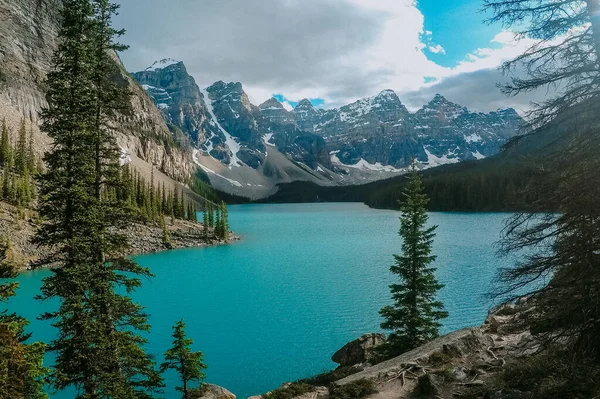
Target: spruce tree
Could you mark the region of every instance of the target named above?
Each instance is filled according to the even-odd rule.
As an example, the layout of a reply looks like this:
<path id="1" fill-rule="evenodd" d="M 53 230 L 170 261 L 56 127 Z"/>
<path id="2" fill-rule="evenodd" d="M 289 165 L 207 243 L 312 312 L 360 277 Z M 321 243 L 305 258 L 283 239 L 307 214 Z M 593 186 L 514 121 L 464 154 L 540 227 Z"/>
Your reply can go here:
<path id="1" fill-rule="evenodd" d="M 180 211 L 179 207 L 180 203 L 179 198 L 179 192 L 177 188 L 175 186 L 174 190 L 172 206 L 172 213 L 174 217 L 179 219 L 180 217 Z"/>
<path id="2" fill-rule="evenodd" d="M 204 371 L 207 367 L 203 362 L 203 356 L 202 352 L 194 352 L 191 348 L 193 341 L 186 336 L 185 330 L 186 326 L 182 319 L 173 326 L 173 346 L 165 352 L 165 361 L 161 366 L 162 371 L 170 369 L 175 370 L 178 374 L 182 385 L 175 388 L 182 393 L 182 399 L 190 399 L 200 396 L 201 384 L 205 377 Z"/>
<path id="3" fill-rule="evenodd" d="M 2 129 L 0 143 L 0 166 L 6 169 L 10 166 L 11 150 L 10 142 L 9 137 L 9 132 L 6 123 L 5 118 L 2 124 Z"/>
<path id="4" fill-rule="evenodd" d="M 209 236 L 209 217 L 207 208 L 207 204 L 205 202 L 203 209 L 203 234 L 205 239 L 207 240 Z"/>
<path id="5" fill-rule="evenodd" d="M 35 175 L 37 173 L 36 168 L 36 159 L 35 152 L 33 148 L 33 140 L 34 142 L 33 133 L 33 129 L 30 129 L 29 140 L 28 144 L 27 157 L 27 168 L 29 172 L 31 175 Z"/>
<path id="6" fill-rule="evenodd" d="M 27 134 L 25 122 L 25 119 L 22 119 L 21 124 L 19 129 L 17 145 L 15 151 L 15 166 L 17 173 L 23 175 L 28 166 Z"/>
<path id="7" fill-rule="evenodd" d="M 44 385 L 49 371 L 43 366 L 43 359 L 46 349 L 46 345 L 40 342 L 28 344 L 24 343 L 30 337 L 23 332 L 28 324 L 27 320 L 14 314 L 10 314 L 5 310 L 0 313 L 0 399 L 44 399 L 48 397 L 44 392 Z M 0 279 L 5 280 L 0 285 L 0 302 L 4 302 L 14 295 L 18 287 L 18 283 L 9 281 L 17 276 L 16 267 L 12 261 L 12 252 L 10 240 L 6 239 L 0 246 Z"/>
<path id="8" fill-rule="evenodd" d="M 381 325 L 383 329 L 392 331 L 386 344 L 382 349 L 387 357 L 395 356 L 417 347 L 439 335 L 440 320 L 447 317 L 447 313 L 443 309 L 443 304 L 435 299 L 436 293 L 444 286 L 437 282 L 434 273 L 436 269 L 430 266 L 435 261 L 436 257 L 431 255 L 434 232 L 437 226 L 426 227 L 428 219 L 426 207 L 428 199 L 423 190 L 423 185 L 415 164 L 413 163 L 404 194 L 404 200 L 401 205 L 401 225 L 399 233 L 403 241 L 401 255 L 394 255 L 395 263 L 390 269 L 393 274 L 399 277 L 400 282 L 390 285 L 394 305 L 384 307 L 380 312 L 385 320 Z"/>
<path id="9" fill-rule="evenodd" d="M 221 204 L 221 236 L 223 240 L 227 241 L 229 238 L 229 233 L 228 214 L 227 207 L 224 201 Z"/>
<path id="10" fill-rule="evenodd" d="M 216 238 L 221 239 L 222 237 L 222 230 L 221 213 L 221 209 L 222 208 L 218 207 L 215 210 L 215 211 L 214 234 Z"/>
<path id="11" fill-rule="evenodd" d="M 214 208 L 212 202 L 208 204 L 208 226 L 212 228 L 216 227 L 215 226 L 215 219 Z"/>
<path id="12" fill-rule="evenodd" d="M 78 398 L 94 399 L 98 398 L 127 399 L 148 397 L 158 379 L 153 363 L 143 350 L 145 339 L 136 333 L 149 329 L 143 309 L 127 295 L 141 284 L 140 277 L 150 276 L 150 271 L 121 256 L 128 245 L 123 235 L 118 233 L 131 218 L 124 203 L 111 194 L 121 184 L 119 163 L 120 153 L 111 125 L 115 117 L 128 103 L 127 89 L 112 79 L 119 73 L 118 67 L 110 56 L 111 51 L 121 49 L 112 39 L 120 33 L 110 27 L 110 21 L 118 7 L 105 0 L 65 0 L 61 9 L 59 43 L 47 81 L 48 106 L 41 112 L 42 128 L 53 141 L 52 149 L 45 157 L 48 167 L 41 180 L 42 199 L 39 206 L 40 215 L 45 219 L 36 236 L 36 242 L 54 250 L 44 255 L 43 262 L 61 264 L 43 283 L 41 299 L 59 298 L 61 307 L 42 316 L 61 330 L 50 348 L 56 353 L 56 365 L 51 382 L 58 391 L 73 385 L 78 390 Z"/>

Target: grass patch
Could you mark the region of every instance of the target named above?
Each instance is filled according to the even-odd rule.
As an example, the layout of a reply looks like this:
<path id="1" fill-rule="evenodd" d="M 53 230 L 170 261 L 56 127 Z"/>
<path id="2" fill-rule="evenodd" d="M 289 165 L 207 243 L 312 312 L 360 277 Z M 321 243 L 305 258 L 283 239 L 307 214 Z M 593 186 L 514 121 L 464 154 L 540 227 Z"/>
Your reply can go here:
<path id="1" fill-rule="evenodd" d="M 361 379 L 342 386 L 336 386 L 332 384 L 330 387 L 330 392 L 329 399 L 360 399 L 365 397 L 371 394 L 377 393 L 374 387 L 374 382 L 370 380 L 365 379 Z"/>
<path id="2" fill-rule="evenodd" d="M 299 382 L 293 382 L 286 386 L 272 391 L 264 395 L 263 394 L 263 399 L 291 399 L 309 392 L 313 392 L 316 388 L 313 386 L 305 383 Z"/>

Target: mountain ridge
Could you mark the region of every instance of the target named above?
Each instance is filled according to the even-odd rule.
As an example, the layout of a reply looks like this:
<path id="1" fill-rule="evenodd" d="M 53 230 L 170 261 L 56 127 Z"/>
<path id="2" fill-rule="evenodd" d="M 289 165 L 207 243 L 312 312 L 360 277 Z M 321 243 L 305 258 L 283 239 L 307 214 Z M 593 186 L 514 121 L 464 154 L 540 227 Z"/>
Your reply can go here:
<path id="1" fill-rule="evenodd" d="M 508 108 L 487 113 L 473 112 L 438 95 L 416 112 L 410 112 L 392 89 L 384 90 L 374 96 L 360 99 L 350 104 L 331 109 L 316 108 L 308 99 L 302 99 L 290 112 L 274 97 L 258 105 L 252 104 L 241 83 L 218 81 L 204 89 L 200 89 L 182 62 L 164 58 L 143 71 L 131 73 L 133 77 L 146 88 L 161 110 L 173 124 L 187 135 L 200 155 L 195 161 L 202 164 L 207 156 L 221 163 L 218 168 L 233 176 L 237 168 L 244 166 L 261 173 L 265 167 L 274 175 L 285 174 L 284 169 L 294 166 L 267 167 L 268 147 L 272 147 L 315 178 L 317 183 L 326 185 L 353 184 L 385 178 L 402 173 L 415 157 L 424 168 L 468 160 L 477 160 L 496 154 L 508 139 L 517 135 L 522 119 L 514 109 Z M 275 178 L 267 185 L 271 191 L 277 183 L 296 178 L 289 176 L 282 179 Z M 177 96 L 181 91 L 179 87 L 192 86 L 194 92 L 182 97 Z M 179 101 L 176 107 L 164 100 L 175 95 Z M 238 194 L 243 193 L 226 185 L 218 188 Z"/>

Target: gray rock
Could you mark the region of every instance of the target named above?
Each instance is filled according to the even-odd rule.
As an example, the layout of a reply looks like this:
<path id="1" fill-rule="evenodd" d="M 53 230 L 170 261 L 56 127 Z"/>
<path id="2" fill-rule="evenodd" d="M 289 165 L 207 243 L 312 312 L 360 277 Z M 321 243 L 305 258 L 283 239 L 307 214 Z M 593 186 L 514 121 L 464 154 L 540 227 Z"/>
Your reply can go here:
<path id="1" fill-rule="evenodd" d="M 459 381 L 463 381 L 467 379 L 469 374 L 470 370 L 464 367 L 455 367 L 452 371 L 453 376 L 455 380 Z"/>
<path id="2" fill-rule="evenodd" d="M 196 399 L 236 399 L 236 396 L 225 388 L 212 384 L 204 384 L 202 388 L 202 395 Z"/>
<path id="3" fill-rule="evenodd" d="M 386 342 L 385 335 L 377 333 L 370 333 L 362 336 L 355 340 L 350 342 L 336 352 L 331 359 L 342 366 L 352 366 L 358 364 L 369 362 L 374 356 L 374 349 Z"/>

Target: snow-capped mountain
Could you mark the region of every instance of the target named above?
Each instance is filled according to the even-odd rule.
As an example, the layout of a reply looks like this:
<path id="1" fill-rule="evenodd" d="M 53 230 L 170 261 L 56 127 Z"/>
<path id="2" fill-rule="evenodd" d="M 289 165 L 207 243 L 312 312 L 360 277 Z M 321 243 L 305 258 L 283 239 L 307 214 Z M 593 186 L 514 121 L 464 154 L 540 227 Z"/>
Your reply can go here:
<path id="1" fill-rule="evenodd" d="M 227 186 L 233 186 L 235 192 L 244 194 L 244 184 L 269 190 L 279 181 L 312 180 L 324 184 L 348 184 L 387 177 L 391 174 L 402 173 L 414 157 L 426 168 L 466 160 L 479 159 L 496 154 L 505 141 L 517 133 L 521 118 L 512 108 L 489 113 L 475 113 L 438 95 L 414 114 L 409 112 L 393 90 L 385 90 L 378 94 L 335 109 L 315 108 L 308 99 L 300 101 L 292 111 L 287 111 L 280 102 L 273 98 L 257 106 L 251 103 L 241 83 L 227 83 L 220 81 L 202 90 L 187 72 L 184 63 L 166 58 L 132 75 L 153 98 L 173 131 L 184 133 L 196 149 L 195 162 Z M 239 180 L 249 180 L 255 183 L 244 183 Z"/>
<path id="2" fill-rule="evenodd" d="M 479 159 L 496 154 L 507 139 L 515 135 L 521 122 L 520 116 L 512 108 L 490 113 L 474 113 L 463 107 L 448 101 L 440 94 L 412 115 L 401 102 L 396 93 L 390 90 L 385 90 L 376 96 L 360 100 L 352 104 L 331 110 L 315 109 L 308 100 L 302 100 L 293 111 L 297 124 L 304 129 L 320 135 L 325 139 L 333 160 L 341 165 L 350 165 L 381 164 L 396 168 L 406 167 L 414 157 L 426 167 L 472 159 Z"/>

